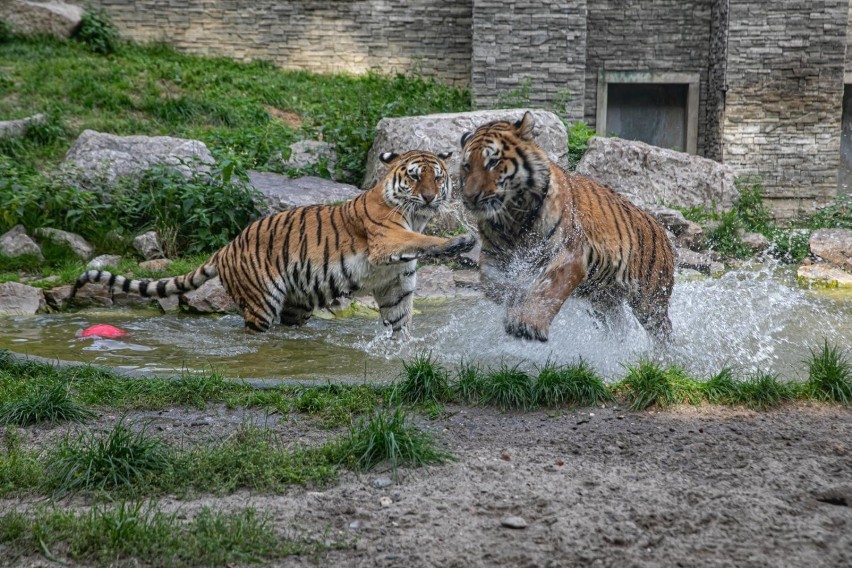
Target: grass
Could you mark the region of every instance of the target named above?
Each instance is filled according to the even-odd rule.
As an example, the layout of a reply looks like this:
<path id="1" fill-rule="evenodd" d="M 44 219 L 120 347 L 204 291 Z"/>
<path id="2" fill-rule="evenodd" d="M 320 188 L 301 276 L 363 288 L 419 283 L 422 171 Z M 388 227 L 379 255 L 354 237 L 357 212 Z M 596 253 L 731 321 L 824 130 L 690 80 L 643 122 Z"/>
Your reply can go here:
<path id="1" fill-rule="evenodd" d="M 46 422 L 52 424 L 66 421 L 83 422 L 95 416 L 92 412 L 80 406 L 70 394 L 68 385 L 58 381 L 51 382 L 33 382 L 27 383 L 21 396 L 0 405 L 0 423 L 24 426 Z"/>
<path id="2" fill-rule="evenodd" d="M 646 360 L 641 360 L 638 364 L 628 365 L 626 376 L 614 387 L 615 391 L 626 397 L 630 410 L 644 410 L 652 406 L 663 408 L 685 403 L 696 404 L 701 402 L 702 396 L 700 383 L 687 377 L 684 371 L 680 367 L 674 366 L 664 368 L 653 362 Z"/>
<path id="3" fill-rule="evenodd" d="M 811 357 L 805 362 L 808 369 L 808 379 L 803 389 L 810 399 L 837 402 L 847 407 L 852 399 L 852 367 L 846 357 L 845 353 L 838 347 L 830 344 L 826 338 L 821 349 L 811 351 Z"/>
<path id="4" fill-rule="evenodd" d="M 512 366 L 502 363 L 498 368 L 490 371 L 483 377 L 482 385 L 481 401 L 485 404 L 493 405 L 503 410 L 517 409 L 526 410 L 534 407 L 535 403 L 532 378 L 517 365 Z"/>
<path id="5" fill-rule="evenodd" d="M 203 507 L 190 521 L 181 520 L 178 514 L 167 514 L 141 502 L 123 502 L 110 506 L 95 506 L 86 512 L 66 511 L 44 506 L 31 514 L 8 512 L 0 515 L 0 540 L 10 561 L 15 562 L 23 556 L 41 555 L 64 564 L 69 562 L 109 566 L 143 563 L 155 566 L 227 566 L 270 561 L 296 555 L 313 555 L 325 549 L 325 545 L 302 539 L 277 535 L 271 518 L 250 508 L 235 512 L 225 512 Z"/>
<path id="6" fill-rule="evenodd" d="M 23 449 L 23 441 L 21 433 L 14 426 L 6 426 L 3 443 L 3 450 L 0 454 L 0 497 L 17 492 L 25 492 L 37 488 L 42 481 L 43 473 L 43 467 L 36 454 Z"/>
<path id="7" fill-rule="evenodd" d="M 470 361 L 461 361 L 455 371 L 455 379 L 451 388 L 456 397 L 462 401 L 468 403 L 476 403 L 480 401 L 482 396 L 484 384 L 483 374 L 479 365 Z"/>
<path id="8" fill-rule="evenodd" d="M 452 398 L 448 380 L 448 372 L 445 367 L 436 361 L 431 354 L 420 354 L 411 361 L 403 361 L 403 379 L 394 386 L 392 399 L 411 404 L 439 404 Z"/>
<path id="9" fill-rule="evenodd" d="M 757 372 L 750 375 L 744 380 L 740 382 L 731 403 L 737 405 L 743 405 L 754 410 L 765 410 L 778 406 L 787 401 L 792 400 L 795 396 L 795 392 L 791 385 L 779 381 L 778 377 L 768 372 Z"/>
<path id="10" fill-rule="evenodd" d="M 430 464 L 439 464 L 454 459 L 449 453 L 435 447 L 432 436 L 418 429 L 410 423 L 407 416 L 402 409 L 397 407 L 394 411 L 385 410 L 380 411 L 354 425 L 350 430 L 349 437 L 340 445 L 341 461 L 357 471 L 368 471 L 382 464 L 388 463 L 395 478 L 399 466 L 419 467 Z"/>
<path id="11" fill-rule="evenodd" d="M 534 399 L 540 405 L 553 407 L 560 406 L 595 406 L 615 399 L 608 389 L 601 378 L 588 363 L 581 359 L 575 364 L 560 366 L 550 362 L 540 369 L 534 385 Z"/>

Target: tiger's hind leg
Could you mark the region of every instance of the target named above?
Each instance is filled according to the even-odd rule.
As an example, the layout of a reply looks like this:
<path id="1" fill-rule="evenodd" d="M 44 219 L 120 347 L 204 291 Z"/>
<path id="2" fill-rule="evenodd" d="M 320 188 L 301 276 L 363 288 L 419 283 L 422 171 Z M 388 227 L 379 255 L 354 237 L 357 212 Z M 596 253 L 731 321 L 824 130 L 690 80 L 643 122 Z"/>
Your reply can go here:
<path id="1" fill-rule="evenodd" d="M 612 331 L 623 319 L 622 305 L 624 300 L 623 293 L 611 287 L 601 286 L 597 286 L 582 295 L 589 301 L 590 305 L 588 312 L 595 320 L 597 327 L 608 332 Z"/>
<path id="2" fill-rule="evenodd" d="M 669 295 L 662 293 L 653 293 L 649 295 L 643 295 L 640 290 L 631 295 L 629 304 L 638 321 L 655 340 L 661 343 L 667 343 L 671 337 L 672 325 L 668 314 L 669 304 Z"/>

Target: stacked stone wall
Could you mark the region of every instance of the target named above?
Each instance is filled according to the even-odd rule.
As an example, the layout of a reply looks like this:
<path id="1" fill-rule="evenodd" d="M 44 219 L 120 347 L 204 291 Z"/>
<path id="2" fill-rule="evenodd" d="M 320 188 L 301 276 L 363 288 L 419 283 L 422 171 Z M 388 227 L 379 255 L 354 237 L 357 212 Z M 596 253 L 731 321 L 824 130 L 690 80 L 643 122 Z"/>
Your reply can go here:
<path id="1" fill-rule="evenodd" d="M 707 127 L 705 133 L 704 156 L 717 161 L 722 161 L 722 123 L 724 115 L 726 84 L 726 66 L 728 22 L 728 0 L 714 0 L 711 9 L 711 21 L 708 69 L 708 83 L 706 107 L 706 119 Z"/>
<path id="2" fill-rule="evenodd" d="M 284 2 L 273 0 L 95 0 L 92 4 L 104 7 L 116 22 L 123 36 L 142 42 L 162 41 L 188 53 L 225 56 L 240 60 L 269 60 L 281 68 L 325 73 L 344 72 L 361 73 L 371 70 L 386 72 L 418 72 L 455 85 L 468 85 L 470 80 L 472 27 L 471 18 L 473 0 L 296 0 Z"/>
<path id="3" fill-rule="evenodd" d="M 473 7 L 472 89 L 475 105 L 480 108 L 492 108 L 504 106 L 511 102 L 546 108 L 569 120 L 583 119 L 586 36 L 586 0 L 538 0 L 531 2 L 508 0 L 475 0 Z"/>
<path id="4" fill-rule="evenodd" d="M 773 0 L 728 0 L 729 14 L 727 46 L 726 83 L 727 87 L 722 134 L 723 161 L 732 166 L 738 174 L 757 174 L 762 180 L 773 207 L 779 216 L 787 217 L 806 213 L 815 206 L 829 201 L 836 193 L 840 151 L 843 80 L 846 58 L 848 0 Z"/>
<path id="5" fill-rule="evenodd" d="M 592 126 L 596 125 L 598 75 L 600 71 L 646 71 L 668 73 L 698 73 L 700 77 L 698 121 L 698 153 L 704 155 L 707 119 L 708 74 L 712 0 L 590 0 L 588 4 L 587 54 L 585 76 L 585 119 Z"/>

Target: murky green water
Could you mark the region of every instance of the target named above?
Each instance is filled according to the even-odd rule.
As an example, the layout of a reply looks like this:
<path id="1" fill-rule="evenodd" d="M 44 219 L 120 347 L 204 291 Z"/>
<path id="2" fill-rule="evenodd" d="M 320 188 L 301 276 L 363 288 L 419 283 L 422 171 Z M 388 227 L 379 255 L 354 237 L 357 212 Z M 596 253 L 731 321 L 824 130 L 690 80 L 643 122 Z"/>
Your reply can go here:
<path id="1" fill-rule="evenodd" d="M 155 373 L 214 369 L 234 377 L 337 381 L 390 381 L 398 376 L 401 360 L 421 351 L 431 351 L 449 363 L 473 359 L 489 364 L 522 362 L 530 367 L 547 361 L 570 362 L 582 356 L 610 378 L 621 376 L 623 365 L 646 355 L 681 364 L 694 373 L 709 374 L 728 364 L 746 370 L 767 369 L 792 379 L 804 374 L 803 359 L 826 338 L 844 348 L 852 344 L 852 295 L 826 294 L 799 289 L 791 272 L 757 269 L 731 272 L 721 278 L 677 282 L 670 311 L 674 327 L 673 345 L 657 353 L 637 322 L 627 315 L 617 330 L 598 330 L 581 300 L 569 300 L 554 323 L 549 344 L 518 341 L 503 335 L 501 308 L 479 297 L 418 303 L 412 342 L 390 343 L 378 319 L 363 317 L 329 320 L 313 319 L 300 330 L 278 327 L 263 335 L 245 335 L 239 316 L 204 317 L 129 310 L 90 310 L 74 313 L 0 318 L 0 348 L 51 358 L 91 362 Z M 76 334 L 95 323 L 107 323 L 127 330 L 130 335 L 120 340 L 80 339 Z"/>

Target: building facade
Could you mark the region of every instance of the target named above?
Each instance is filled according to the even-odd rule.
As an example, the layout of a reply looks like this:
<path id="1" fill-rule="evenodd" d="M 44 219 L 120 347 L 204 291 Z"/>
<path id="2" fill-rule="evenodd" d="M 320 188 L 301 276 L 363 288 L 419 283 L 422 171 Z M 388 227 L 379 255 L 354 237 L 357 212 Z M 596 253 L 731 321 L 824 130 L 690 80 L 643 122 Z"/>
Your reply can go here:
<path id="1" fill-rule="evenodd" d="M 271 61 L 282 68 L 329 72 L 417 72 L 470 88 L 477 108 L 497 107 L 512 94 L 523 93 L 533 105 L 553 109 L 568 121 L 583 120 L 597 130 L 701 155 L 730 164 L 739 175 L 754 174 L 762 179 L 769 202 L 780 217 L 802 214 L 833 199 L 840 192 L 852 192 L 852 97 L 845 86 L 852 85 L 852 14 L 849 0 L 462 0 L 455 1 L 401 0 L 291 0 L 185 0 L 100 0 L 126 36 L 141 41 L 165 41 L 187 52 Z"/>

